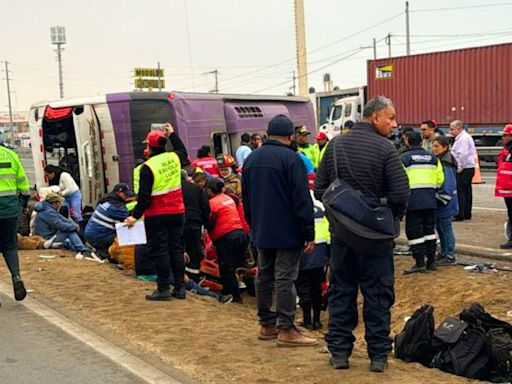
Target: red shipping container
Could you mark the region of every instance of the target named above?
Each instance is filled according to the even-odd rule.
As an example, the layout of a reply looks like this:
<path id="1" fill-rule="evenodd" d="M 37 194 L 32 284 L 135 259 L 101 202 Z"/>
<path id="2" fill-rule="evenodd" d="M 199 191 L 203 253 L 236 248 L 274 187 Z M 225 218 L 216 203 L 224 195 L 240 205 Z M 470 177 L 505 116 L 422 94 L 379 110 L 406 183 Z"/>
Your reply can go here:
<path id="1" fill-rule="evenodd" d="M 471 126 L 501 126 L 512 122 L 512 44 L 501 44 L 490 46 L 464 49 L 368 61 L 367 67 L 368 89 L 369 98 L 378 95 L 383 95 L 393 100 L 397 113 L 398 124 L 418 126 L 423 120 L 432 119 L 443 125 L 447 125 L 456 118 Z"/>

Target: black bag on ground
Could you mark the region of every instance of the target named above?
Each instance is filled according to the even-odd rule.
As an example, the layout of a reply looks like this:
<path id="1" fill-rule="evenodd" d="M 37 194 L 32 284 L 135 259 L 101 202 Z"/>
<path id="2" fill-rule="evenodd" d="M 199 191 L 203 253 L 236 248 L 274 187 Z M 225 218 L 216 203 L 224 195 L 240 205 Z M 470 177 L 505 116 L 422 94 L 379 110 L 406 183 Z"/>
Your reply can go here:
<path id="1" fill-rule="evenodd" d="M 512 336 L 506 332 L 503 328 L 496 328 L 487 332 L 489 346 L 491 354 L 490 364 L 489 365 L 490 375 L 489 380 L 493 382 L 512 382 Z"/>
<path id="2" fill-rule="evenodd" d="M 490 359 L 490 351 L 488 347 L 486 331 L 482 327 L 469 326 L 462 322 L 457 323 L 458 320 L 450 318 L 441 324 L 444 329 L 436 334 L 443 336 L 444 340 L 455 341 L 452 343 L 444 343 L 440 352 L 436 354 L 432 362 L 433 367 L 438 368 L 445 372 L 461 376 L 475 379 L 486 380 L 489 376 L 488 364 Z"/>
<path id="3" fill-rule="evenodd" d="M 512 325 L 505 321 L 500 320 L 492 316 L 492 315 L 485 311 L 484 307 L 479 303 L 476 302 L 471 304 L 469 308 L 465 309 L 460 313 L 459 318 L 464 321 L 471 325 L 480 326 L 486 331 L 493 329 L 500 328 L 504 329 L 508 334 L 512 336 Z"/>
<path id="4" fill-rule="evenodd" d="M 430 366 L 433 356 L 431 345 L 434 332 L 434 325 L 433 306 L 426 304 L 416 310 L 409 320 L 406 323 L 403 330 L 395 336 L 394 349 L 395 357 L 408 362 L 419 362 L 426 366 Z"/>

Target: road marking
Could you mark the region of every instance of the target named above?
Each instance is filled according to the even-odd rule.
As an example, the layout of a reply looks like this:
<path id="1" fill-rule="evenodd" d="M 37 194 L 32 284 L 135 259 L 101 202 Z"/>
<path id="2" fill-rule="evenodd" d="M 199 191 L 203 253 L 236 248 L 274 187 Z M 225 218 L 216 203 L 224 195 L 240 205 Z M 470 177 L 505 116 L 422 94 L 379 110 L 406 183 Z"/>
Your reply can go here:
<path id="1" fill-rule="evenodd" d="M 153 384 L 184 384 L 177 380 L 113 344 L 89 330 L 69 320 L 69 319 L 31 297 L 27 296 L 24 301 L 20 303 L 38 315 L 80 341 L 87 345 L 148 383 Z M 12 287 L 0 281 L 0 292 L 12 298 Z"/>
<path id="2" fill-rule="evenodd" d="M 502 208 L 498 208 L 484 207 L 473 206 L 473 209 L 479 210 L 483 210 L 499 212 L 507 212 L 507 209 Z"/>

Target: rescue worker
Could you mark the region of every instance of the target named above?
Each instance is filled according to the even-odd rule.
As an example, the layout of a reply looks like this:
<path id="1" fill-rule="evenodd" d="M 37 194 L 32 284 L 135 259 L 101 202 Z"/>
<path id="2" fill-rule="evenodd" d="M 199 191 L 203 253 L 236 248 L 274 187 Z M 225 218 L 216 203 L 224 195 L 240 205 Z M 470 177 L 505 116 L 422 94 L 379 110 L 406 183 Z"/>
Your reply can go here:
<path id="1" fill-rule="evenodd" d="M 512 152 L 511 154 L 512 146 L 512 124 L 509 124 L 504 127 L 502 134 L 502 141 L 504 145 L 498 156 L 497 165 L 497 173 L 495 189 L 495 197 L 503 197 L 507 208 L 508 219 L 505 223 L 505 234 L 507 238 L 507 242 L 499 246 L 503 249 L 508 249 L 512 248 Z"/>
<path id="2" fill-rule="evenodd" d="M 316 142 L 315 146 L 316 145 L 318 149 L 318 164 L 320 163 L 326 150 L 329 139 L 326 133 L 322 132 L 320 132 L 315 136 Z"/>
<path id="3" fill-rule="evenodd" d="M 329 291 L 329 320 L 326 340 L 328 349 L 331 354 L 330 363 L 335 369 L 349 369 L 349 360 L 355 339 L 353 332 L 358 323 L 357 297 L 360 289 L 364 299 L 363 310 L 368 354 L 371 360 L 370 371 L 383 372 L 387 365 L 387 358 L 392 349 L 392 341 L 389 336 L 391 318 L 390 309 L 394 302 L 393 240 L 382 242 L 371 251 L 363 248 L 349 246 L 331 231 L 331 277 Z M 338 175 L 353 188 L 359 190 L 368 199 L 385 198 L 395 217 L 401 218 L 405 211 L 409 195 L 409 189 L 406 175 L 397 153 L 390 144 L 388 138 L 397 126 L 394 106 L 390 99 L 381 96 L 371 99 L 365 106 L 363 112 L 363 120 L 355 124 L 349 132 L 335 139 L 328 147 L 317 172 L 314 189 L 315 197 L 320 200 L 326 190 Z"/>
<path id="4" fill-rule="evenodd" d="M 211 152 L 211 147 L 208 145 L 204 145 L 198 149 L 197 154 L 197 159 L 192 162 L 192 166 L 197 167 L 201 169 L 211 175 L 217 177 L 221 177 L 220 172 L 217 161 L 216 159 L 212 157 Z"/>
<path id="5" fill-rule="evenodd" d="M 140 169 L 140 177 L 137 204 L 132 213 L 124 222 L 130 226 L 143 216 L 150 256 L 155 260 L 157 276 L 157 289 L 151 294 L 146 296 L 146 300 L 170 300 L 172 296 L 184 300 L 186 295 L 184 276 L 185 267 L 183 255 L 184 251 L 183 230 L 185 209 L 181 186 L 181 163 L 187 163 L 187 154 L 185 146 L 175 133 L 171 124 L 166 123 L 166 133 L 156 130 L 149 132 L 146 138 L 147 145 L 149 152 L 149 158 Z M 171 294 L 169 279 L 171 268 L 175 284 Z M 168 139 L 174 148 L 174 152 L 167 152 L 165 147 Z"/>
<path id="6" fill-rule="evenodd" d="M 411 193 L 406 215 L 406 233 L 412 255 L 416 262 L 411 268 L 404 270 L 404 274 L 423 272 L 427 270 L 436 270 L 435 255 L 436 250 L 435 217 L 437 205 L 436 192 L 442 185 L 444 181 L 444 173 L 442 165 L 435 155 L 427 151 L 421 147 L 422 139 L 420 133 L 415 131 L 406 132 L 405 141 L 409 149 L 400 156 L 408 177 Z"/>
<path id="7" fill-rule="evenodd" d="M 28 201 L 30 196 L 29 183 L 25 175 L 25 172 L 17 154 L 13 151 L 3 146 L 0 146 L 0 250 L 1 251 L 11 274 L 14 292 L 14 296 L 17 301 L 23 300 L 26 296 L 26 291 L 20 275 L 18 252 L 17 234 L 18 220 L 21 210 L 25 213 L 28 211 Z"/>
<path id="8" fill-rule="evenodd" d="M 300 152 L 301 152 L 312 161 L 315 170 L 318 166 L 319 160 L 319 149 L 316 145 L 308 143 L 308 137 L 310 133 L 305 126 L 300 126 L 295 128 L 295 141 Z"/>
<path id="9" fill-rule="evenodd" d="M 237 175 L 235 170 L 236 168 L 236 164 L 235 160 L 231 155 L 227 154 L 222 154 L 224 155 L 219 155 L 217 159 L 222 179 L 224 180 L 224 185 L 226 189 L 230 189 L 236 196 L 241 197 L 242 193 L 242 186 L 240 178 Z"/>

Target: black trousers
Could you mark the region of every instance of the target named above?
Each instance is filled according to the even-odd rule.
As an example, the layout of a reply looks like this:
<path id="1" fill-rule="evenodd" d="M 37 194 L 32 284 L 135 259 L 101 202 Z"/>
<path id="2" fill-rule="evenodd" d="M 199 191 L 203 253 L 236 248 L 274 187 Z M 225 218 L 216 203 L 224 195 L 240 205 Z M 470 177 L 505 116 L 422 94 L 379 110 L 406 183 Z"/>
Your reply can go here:
<path id="1" fill-rule="evenodd" d="M 335 357 L 343 353 L 351 354 L 355 338 L 352 332 L 358 324 L 358 314 L 357 299 L 359 287 L 364 298 L 363 307 L 363 312 L 365 327 L 365 339 L 367 344 L 368 354 L 371 359 L 387 357 L 392 348 L 392 341 L 390 337 L 390 309 L 395 300 L 394 287 L 394 269 L 392 247 L 392 243 L 383 245 L 381 250 L 370 253 L 363 253 L 353 249 L 334 237 L 331 243 L 331 265 L 332 271 L 328 295 L 329 301 L 329 313 L 328 332 L 325 338 L 330 353 Z"/>
<path id="2" fill-rule="evenodd" d="M 177 214 L 175 215 L 161 215 L 146 217 L 144 221 L 149 252 L 149 256 L 154 260 L 156 269 L 158 290 L 163 291 L 170 288 L 169 279 L 171 269 L 174 278 L 175 288 L 180 289 L 185 286 L 184 277 L 185 266 L 184 261 L 184 248 L 183 235 L 184 215 Z"/>
<path id="3" fill-rule="evenodd" d="M 408 238 L 411 252 L 417 264 L 421 266 L 425 265 L 425 256 L 428 263 L 433 263 L 435 259 L 436 244 L 435 225 L 435 209 L 428 209 L 426 210 L 422 210 L 408 211 L 406 215 L 405 227 L 407 238 Z"/>
<path id="4" fill-rule="evenodd" d="M 18 225 L 18 216 L 13 218 L 0 218 L 0 252 L 2 253 L 6 263 L 10 272 L 13 277 L 20 274 L 20 271 L 18 253 L 17 233 Z"/>
<path id="5" fill-rule="evenodd" d="M 222 284 L 224 285 L 223 292 L 225 294 L 232 294 L 234 299 L 240 299 L 240 292 L 235 272 L 236 268 L 242 267 L 246 267 L 245 254 L 245 249 L 247 245 L 246 236 L 242 230 L 235 230 L 219 238 L 214 244 L 216 248 Z"/>
<path id="6" fill-rule="evenodd" d="M 296 288 L 299 299 L 299 305 L 305 312 L 313 310 L 316 313 L 320 313 L 322 305 L 322 284 L 324 280 L 324 267 L 314 268 L 299 271 L 298 277 L 295 283 Z"/>
<path id="7" fill-rule="evenodd" d="M 468 169 L 463 169 L 461 173 L 457 173 L 456 177 L 457 185 L 457 191 L 459 207 L 459 213 L 457 217 L 466 220 L 470 220 L 472 216 L 472 179 L 475 172 L 474 168 L 466 168 Z"/>
<path id="8" fill-rule="evenodd" d="M 185 269 L 188 276 L 196 281 L 199 279 L 200 273 L 200 263 L 203 258 L 202 245 L 201 236 L 202 236 L 200 227 L 189 226 L 185 226 L 183 235 L 184 239 L 185 251 L 189 255 L 190 261 L 186 266 Z"/>

